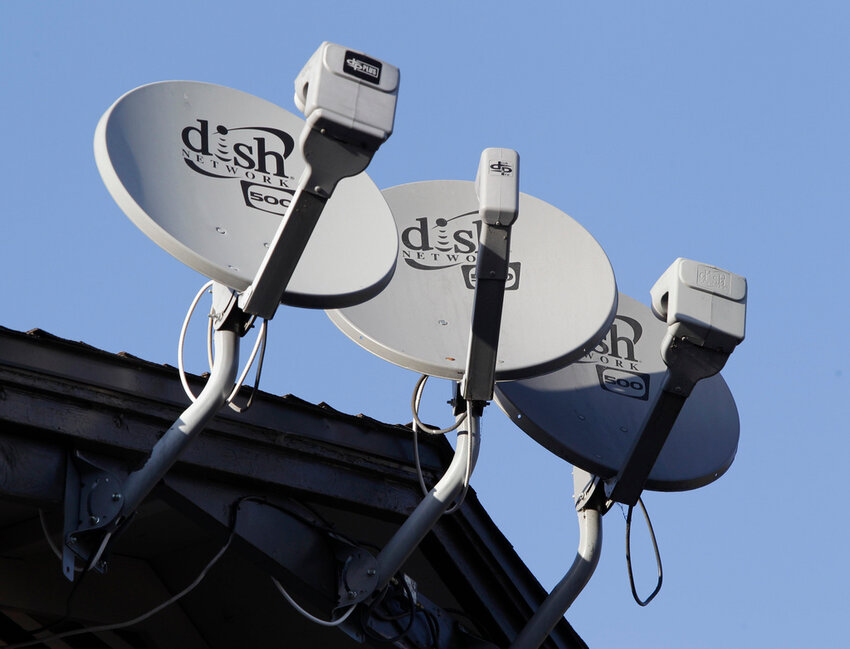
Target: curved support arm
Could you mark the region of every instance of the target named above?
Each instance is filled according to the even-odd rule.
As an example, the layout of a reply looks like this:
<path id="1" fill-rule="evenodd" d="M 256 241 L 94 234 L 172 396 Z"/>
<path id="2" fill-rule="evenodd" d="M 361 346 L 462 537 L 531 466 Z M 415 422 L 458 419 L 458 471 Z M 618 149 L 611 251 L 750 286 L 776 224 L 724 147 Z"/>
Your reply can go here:
<path id="1" fill-rule="evenodd" d="M 471 476 L 477 457 L 480 438 L 480 416 L 472 414 L 470 407 L 467 415 L 468 431 L 459 431 L 454 456 L 445 474 L 413 512 L 377 556 L 378 580 L 376 590 L 382 590 L 388 583 L 463 489 L 464 483 Z"/>
<path id="2" fill-rule="evenodd" d="M 578 518 L 580 534 L 578 551 L 572 566 L 564 577 L 552 591 L 519 634 L 509 649 L 536 649 L 540 646 L 592 577 L 601 555 L 602 535 L 602 513 L 600 505 L 587 507 L 578 511 Z"/>
<path id="3" fill-rule="evenodd" d="M 214 334 L 216 358 L 209 380 L 197 400 L 188 407 L 156 444 L 144 466 L 127 477 L 123 487 L 123 503 L 121 514 L 125 519 L 136 510 L 143 500 L 177 460 L 183 451 L 195 437 L 219 411 L 226 401 L 233 387 L 238 369 L 239 337 L 235 331 L 228 329 L 219 329 Z"/>

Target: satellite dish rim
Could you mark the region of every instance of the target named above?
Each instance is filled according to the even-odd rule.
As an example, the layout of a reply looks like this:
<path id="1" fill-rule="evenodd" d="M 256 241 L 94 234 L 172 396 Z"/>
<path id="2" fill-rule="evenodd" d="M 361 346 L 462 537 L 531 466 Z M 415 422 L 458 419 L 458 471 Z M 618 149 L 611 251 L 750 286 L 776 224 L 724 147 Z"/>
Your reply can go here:
<path id="1" fill-rule="evenodd" d="M 616 470 L 580 455 L 563 444 L 559 444 L 530 417 L 522 412 L 503 396 L 497 387 L 494 396 L 494 401 L 507 417 L 528 436 L 547 451 L 573 465 L 600 477 L 604 480 L 612 478 L 617 474 Z M 712 483 L 724 475 L 732 465 L 737 455 L 738 439 L 727 461 L 708 474 L 691 479 L 666 480 L 649 477 L 645 486 L 647 490 L 670 493 L 697 489 Z M 735 419 L 740 425 L 740 418 L 735 400 L 731 399 Z M 727 384 L 720 376 L 724 388 L 731 394 Z M 522 427 L 516 422 L 523 420 Z"/>
<path id="2" fill-rule="evenodd" d="M 191 269 L 238 292 L 246 291 L 253 280 L 232 272 L 201 255 L 167 230 L 153 217 L 145 211 L 132 195 L 117 172 L 108 147 L 108 136 L 109 122 L 116 109 L 129 95 L 155 87 L 176 84 L 196 85 L 214 88 L 224 92 L 240 95 L 257 104 L 264 104 L 271 110 L 285 112 L 304 125 L 304 119 L 274 103 L 246 92 L 219 84 L 190 80 L 162 80 L 138 86 L 124 93 L 110 105 L 98 121 L 94 133 L 93 147 L 96 166 L 107 190 L 120 209 L 141 232 L 160 248 Z M 374 297 L 386 288 L 395 273 L 398 256 L 398 238 L 396 237 L 391 263 L 386 273 L 377 281 L 362 287 L 335 293 L 309 293 L 288 288 L 281 296 L 280 304 L 313 309 L 334 309 L 354 306 Z M 383 199 L 380 190 L 365 172 L 354 177 L 362 176 Z"/>
<path id="3" fill-rule="evenodd" d="M 576 369 L 574 374 L 567 374 L 567 378 L 528 386 L 529 393 L 546 394 L 545 400 L 535 402 L 521 391 L 509 397 L 498 384 L 494 392 L 494 401 L 514 425 L 548 451 L 569 463 L 604 479 L 614 478 L 621 467 L 614 467 L 619 458 L 602 452 L 602 448 L 585 441 L 588 434 L 602 437 L 609 445 L 615 441 L 604 421 L 591 418 L 592 426 L 581 431 L 568 428 L 564 411 L 557 409 L 565 403 L 570 413 L 576 402 L 565 396 L 580 388 L 563 388 L 564 383 L 571 384 L 570 378 L 583 370 Z M 740 416 L 732 392 L 720 373 L 698 383 L 691 398 L 686 402 L 680 418 L 671 430 L 668 442 L 675 439 L 675 444 L 692 446 L 687 420 L 692 420 L 696 411 L 688 409 L 694 398 L 699 399 L 702 390 L 711 395 L 712 402 L 721 404 L 726 427 L 721 430 L 732 430 L 732 435 L 718 434 L 711 438 L 718 441 L 712 445 L 722 452 L 712 456 L 710 462 L 689 473 L 672 474 L 669 468 L 671 456 L 665 458 L 663 450 L 649 476 L 645 489 L 664 492 L 688 491 L 708 485 L 726 473 L 736 458 L 740 439 Z M 623 293 L 619 295 L 625 314 L 636 318 L 633 309 L 638 306 L 646 310 L 647 321 L 657 320 L 647 305 Z M 657 398 L 657 392 L 656 397 L 648 401 L 642 422 Z M 626 452 L 632 441 L 624 447 L 617 441 L 614 446 Z M 657 362 L 664 367 L 657 345 L 652 345 L 658 355 Z M 553 420 L 566 422 L 555 429 L 551 424 Z M 646 322 L 641 319 L 645 338 L 649 329 Z M 619 408 L 617 412 L 627 415 L 629 408 Z M 558 372 L 571 373 L 568 365 Z M 666 369 L 659 374 L 654 369 L 652 375 L 664 376 Z M 535 381 L 545 381 L 545 376 L 540 376 Z M 559 405 L 551 406 L 544 405 L 553 402 Z"/>
<path id="4" fill-rule="evenodd" d="M 177 260 L 203 275 L 238 291 L 244 291 L 250 285 L 235 274 L 226 273 L 181 242 L 149 216 L 130 194 L 115 170 L 107 145 L 107 128 L 109 119 L 115 109 L 124 98 L 140 89 L 172 82 L 162 81 L 142 85 L 123 94 L 102 115 L 95 129 L 93 147 L 96 166 L 107 190 L 120 209 L 140 231 L 158 246 Z M 191 262 L 185 261 L 187 257 Z"/>

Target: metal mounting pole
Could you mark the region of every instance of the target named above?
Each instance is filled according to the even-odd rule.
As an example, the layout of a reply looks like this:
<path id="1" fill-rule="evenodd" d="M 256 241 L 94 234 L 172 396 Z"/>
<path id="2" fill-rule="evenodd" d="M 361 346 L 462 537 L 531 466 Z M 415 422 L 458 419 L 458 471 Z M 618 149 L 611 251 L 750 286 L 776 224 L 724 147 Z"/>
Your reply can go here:
<path id="1" fill-rule="evenodd" d="M 476 463 L 480 439 L 480 413 L 474 413 L 472 405 L 468 405 L 467 421 L 468 431 L 459 431 L 454 456 L 445 474 L 413 512 L 377 556 L 378 581 L 376 590 L 380 591 L 386 586 L 462 490 L 465 480 L 469 479 Z"/>
<path id="2" fill-rule="evenodd" d="M 573 471 L 580 537 L 577 554 L 571 567 L 564 577 L 552 591 L 519 634 L 509 649 L 536 649 L 540 646 L 592 577 L 601 556 L 602 536 L 602 516 L 604 512 L 603 493 L 599 479 L 580 469 L 574 467 Z"/>
<path id="3" fill-rule="evenodd" d="M 189 406 L 155 445 L 150 456 L 142 468 L 130 474 L 124 483 L 121 515 L 126 518 L 134 512 L 148 494 L 177 460 L 183 451 L 225 404 L 235 382 L 238 369 L 239 343 L 238 324 L 234 323 L 216 331 L 214 335 L 215 361 L 209 380 L 196 401 Z"/>
<path id="4" fill-rule="evenodd" d="M 417 507 L 378 555 L 378 591 L 383 590 L 469 481 L 477 458 L 480 435 L 480 418 L 484 407 L 493 395 L 504 291 L 509 269 L 510 229 L 517 217 L 519 197 L 518 185 L 519 157 L 515 150 L 488 147 L 481 154 L 475 182 L 483 228 L 479 243 L 476 284 L 466 368 L 457 399 L 466 406 L 468 432 L 458 432 L 455 454 L 444 476 Z"/>

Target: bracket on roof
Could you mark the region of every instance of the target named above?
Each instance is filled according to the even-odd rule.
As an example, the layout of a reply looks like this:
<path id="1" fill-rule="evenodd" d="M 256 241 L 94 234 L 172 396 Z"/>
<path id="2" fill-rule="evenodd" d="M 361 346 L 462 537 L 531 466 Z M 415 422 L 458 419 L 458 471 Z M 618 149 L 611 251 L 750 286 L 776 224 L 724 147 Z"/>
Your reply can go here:
<path id="1" fill-rule="evenodd" d="M 123 504 L 121 481 L 111 472 L 87 459 L 78 451 L 69 452 L 66 464 L 63 547 L 63 574 L 73 582 L 76 566 L 76 558 L 81 559 L 85 565 L 102 573 L 106 566 L 102 555 L 108 536 L 115 527 Z"/>

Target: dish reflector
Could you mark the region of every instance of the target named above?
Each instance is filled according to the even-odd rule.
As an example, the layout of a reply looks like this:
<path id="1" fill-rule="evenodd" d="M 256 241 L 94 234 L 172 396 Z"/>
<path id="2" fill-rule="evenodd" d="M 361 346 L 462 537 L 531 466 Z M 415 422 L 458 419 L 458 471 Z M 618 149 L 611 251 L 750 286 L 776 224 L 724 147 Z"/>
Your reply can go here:
<path id="1" fill-rule="evenodd" d="M 613 477 L 621 467 L 646 416 L 660 391 L 666 368 L 660 354 L 660 346 L 667 327 L 651 313 L 650 308 L 620 293 L 617 315 L 607 334 L 587 356 L 557 372 L 527 380 L 498 384 L 496 391 L 496 402 L 519 427 L 546 448 L 578 467 L 605 478 Z M 646 487 L 653 490 L 676 491 L 696 488 L 714 481 L 728 469 L 735 457 L 739 435 L 739 420 L 734 400 L 724 380 L 719 374 L 699 382 L 686 402 L 650 474 Z"/>
<path id="2" fill-rule="evenodd" d="M 383 191 L 396 221 L 399 237 L 397 270 L 386 289 L 374 299 L 356 306 L 329 312 L 330 319 L 353 340 L 376 355 L 410 370 L 458 381 L 464 374 L 469 341 L 480 223 L 474 183 L 465 181 L 430 181 L 403 185 Z M 554 370 L 586 354 L 608 328 L 616 311 L 617 292 L 613 271 L 603 249 L 584 228 L 557 208 L 533 197 L 521 193 L 518 219 L 512 229 L 510 257 L 511 273 L 506 286 L 495 380 L 519 379 Z"/>
<path id="3" fill-rule="evenodd" d="M 229 88 L 199 82 L 171 81 L 142 86 L 124 95 L 104 114 L 96 128 L 94 146 L 97 165 L 106 187 L 123 211 L 148 237 L 187 266 L 239 292 L 251 284 L 306 165 L 297 145 L 304 121 L 270 102 Z M 341 181 L 326 207 L 281 301 L 287 304 L 318 308 L 342 307 L 356 304 L 377 294 L 392 276 L 397 254 L 397 236 L 393 219 L 380 191 L 364 173 Z"/>

